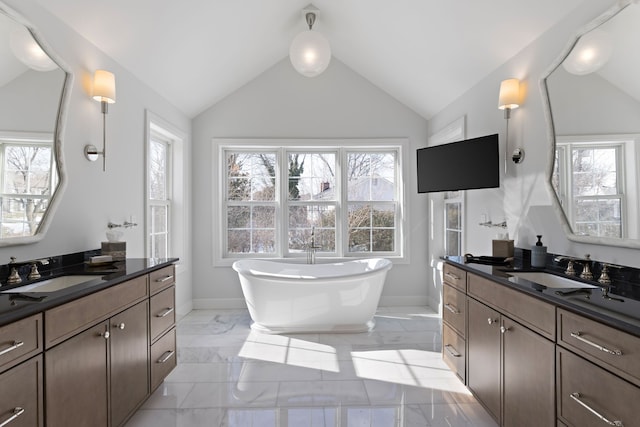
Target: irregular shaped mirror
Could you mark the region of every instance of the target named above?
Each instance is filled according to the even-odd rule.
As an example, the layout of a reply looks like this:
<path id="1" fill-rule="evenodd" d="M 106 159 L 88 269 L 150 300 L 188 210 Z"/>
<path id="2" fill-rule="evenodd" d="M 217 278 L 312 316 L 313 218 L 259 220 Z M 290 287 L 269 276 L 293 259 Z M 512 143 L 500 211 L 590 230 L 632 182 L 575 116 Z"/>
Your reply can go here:
<path id="1" fill-rule="evenodd" d="M 27 23 L 11 9 L 0 3 L 0 88 L 0 246 L 29 243 L 39 240 L 44 235 L 65 183 L 61 150 L 61 134 L 63 126 L 63 108 L 66 102 L 70 74 L 60 67 L 60 60 L 55 57 L 41 39 Z"/>
<path id="2" fill-rule="evenodd" d="M 636 42 L 640 39 L 640 5 L 629 1 L 622 1 L 591 23 L 569 45 L 541 81 L 552 144 L 549 175 L 549 184 L 555 196 L 554 202 L 569 238 L 576 241 L 627 247 L 640 247 L 640 200 L 639 196 L 640 116 L 640 57 Z"/>

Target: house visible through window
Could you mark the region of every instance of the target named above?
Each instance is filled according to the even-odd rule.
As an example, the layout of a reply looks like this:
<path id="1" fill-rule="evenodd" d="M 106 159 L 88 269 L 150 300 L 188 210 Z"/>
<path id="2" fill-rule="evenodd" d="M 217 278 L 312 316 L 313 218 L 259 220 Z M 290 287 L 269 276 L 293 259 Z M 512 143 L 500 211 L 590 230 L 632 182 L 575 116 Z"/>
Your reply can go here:
<path id="1" fill-rule="evenodd" d="M 263 143 L 258 148 L 241 145 L 225 145 L 220 148 L 221 169 L 225 171 L 219 196 L 222 208 L 220 231 L 223 242 L 221 249 L 223 258 L 232 258 L 258 254 L 264 257 L 301 256 L 313 242 L 319 256 L 352 256 L 378 254 L 388 256 L 400 256 L 402 252 L 402 218 L 401 149 L 400 145 L 368 146 L 303 145 L 273 146 Z"/>
<path id="2" fill-rule="evenodd" d="M 1 177 L 0 212 L 0 237 L 4 238 L 34 235 L 43 217 L 57 183 L 57 175 L 53 152 L 53 142 L 51 138 L 42 136 L 22 139 L 0 138 L 0 153 L 2 169 Z"/>

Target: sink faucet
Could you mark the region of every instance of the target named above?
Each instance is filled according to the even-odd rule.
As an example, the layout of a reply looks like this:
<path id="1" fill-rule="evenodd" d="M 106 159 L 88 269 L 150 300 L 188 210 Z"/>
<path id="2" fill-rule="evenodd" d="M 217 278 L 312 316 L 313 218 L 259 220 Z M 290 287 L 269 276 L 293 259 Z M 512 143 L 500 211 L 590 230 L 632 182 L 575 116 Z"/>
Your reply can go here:
<path id="1" fill-rule="evenodd" d="M 569 276 L 575 276 L 576 272 L 574 268 L 574 263 L 583 264 L 583 269 L 579 277 L 586 280 L 593 280 L 593 275 L 591 271 L 591 263 L 590 254 L 586 254 L 584 258 L 580 258 L 568 256 L 557 256 L 553 259 L 556 263 L 560 263 L 567 260 L 567 267 L 564 273 Z"/>
<path id="2" fill-rule="evenodd" d="M 321 246 L 316 246 L 315 241 L 315 225 L 312 229 L 310 240 L 310 244 L 308 244 L 306 248 L 307 250 L 307 264 L 315 264 L 316 252 L 316 250 L 321 248 Z"/>
<path id="3" fill-rule="evenodd" d="M 585 256 L 585 260 L 583 260 L 583 269 L 579 277 L 586 280 L 592 280 L 593 278 L 594 277 L 590 267 L 591 262 L 590 258 L 590 254 L 586 254 Z"/>
<path id="4" fill-rule="evenodd" d="M 30 265 L 30 271 L 26 278 L 29 280 L 35 280 L 41 278 L 41 275 L 38 270 L 38 265 L 48 265 L 50 261 L 50 258 L 37 259 L 25 261 L 17 262 L 16 257 L 12 256 L 10 260 L 11 269 L 10 274 L 7 279 L 7 285 L 19 284 L 23 281 L 18 271 L 21 266 Z"/>

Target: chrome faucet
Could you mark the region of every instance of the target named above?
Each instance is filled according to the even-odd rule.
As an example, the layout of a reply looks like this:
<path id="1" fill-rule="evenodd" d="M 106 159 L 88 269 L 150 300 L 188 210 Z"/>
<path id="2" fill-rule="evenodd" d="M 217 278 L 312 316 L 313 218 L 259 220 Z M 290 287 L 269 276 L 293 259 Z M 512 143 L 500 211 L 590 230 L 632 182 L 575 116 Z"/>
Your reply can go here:
<path id="1" fill-rule="evenodd" d="M 591 263 L 590 254 L 585 254 L 585 259 L 582 264 L 583 264 L 583 269 L 579 277 L 586 280 L 592 280 L 594 277 L 592 272 L 591 271 L 590 265 Z"/>
<path id="2" fill-rule="evenodd" d="M 35 280 L 41 278 L 41 275 L 38 270 L 38 265 L 48 265 L 51 259 L 47 258 L 30 260 L 29 261 L 17 262 L 15 257 L 11 256 L 10 259 L 11 270 L 6 283 L 8 285 L 18 284 L 22 282 L 22 279 L 18 271 L 19 268 L 26 265 L 30 265 L 30 271 L 26 278 L 29 280 Z"/>
<path id="3" fill-rule="evenodd" d="M 307 264 L 315 264 L 316 254 L 316 250 L 321 248 L 321 246 L 316 246 L 315 241 L 315 225 L 312 229 L 310 240 L 310 244 L 308 244 L 306 248 L 307 250 Z"/>

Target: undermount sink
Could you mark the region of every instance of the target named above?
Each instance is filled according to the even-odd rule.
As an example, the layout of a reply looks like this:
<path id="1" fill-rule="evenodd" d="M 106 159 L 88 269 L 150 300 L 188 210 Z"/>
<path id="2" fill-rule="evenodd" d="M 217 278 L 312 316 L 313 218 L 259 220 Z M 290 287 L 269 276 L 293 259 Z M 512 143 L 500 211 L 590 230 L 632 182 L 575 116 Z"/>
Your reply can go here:
<path id="1" fill-rule="evenodd" d="M 544 272 L 507 272 L 508 275 L 511 276 L 525 279 L 532 282 L 542 285 L 548 288 L 561 288 L 565 289 L 586 288 L 596 288 L 599 286 L 592 285 L 567 278 Z"/>
<path id="2" fill-rule="evenodd" d="M 3 293 L 45 292 L 53 292 L 93 280 L 101 278 L 99 275 L 67 275 L 45 280 L 11 289 L 0 292 Z"/>

